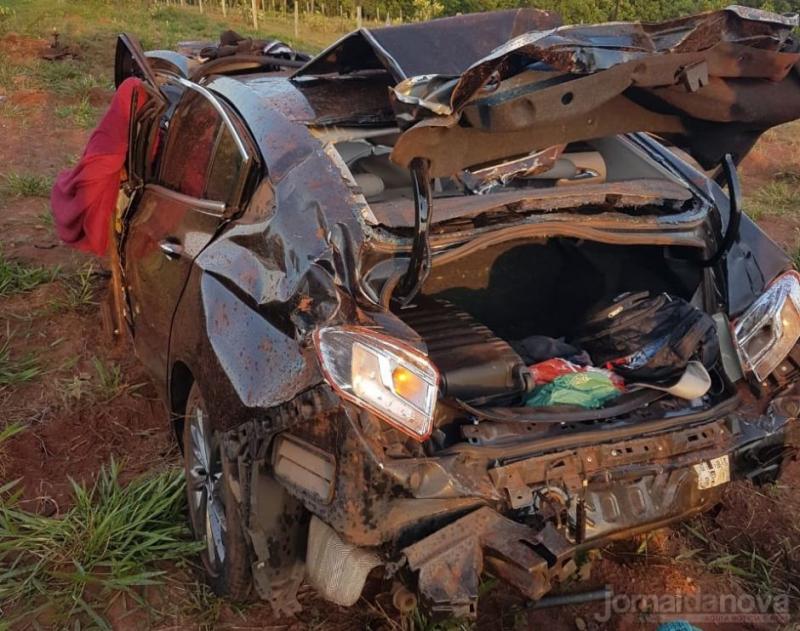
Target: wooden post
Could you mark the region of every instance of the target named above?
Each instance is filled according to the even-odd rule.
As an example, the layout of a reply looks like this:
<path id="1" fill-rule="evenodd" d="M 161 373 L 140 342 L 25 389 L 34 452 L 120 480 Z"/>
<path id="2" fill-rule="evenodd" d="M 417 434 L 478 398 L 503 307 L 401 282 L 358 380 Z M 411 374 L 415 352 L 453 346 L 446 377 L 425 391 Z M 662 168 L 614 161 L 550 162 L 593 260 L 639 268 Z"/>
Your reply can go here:
<path id="1" fill-rule="evenodd" d="M 295 38 L 299 38 L 299 0 L 295 0 L 294 5 L 294 34 Z"/>
<path id="2" fill-rule="evenodd" d="M 221 0 L 221 4 L 223 17 L 226 17 L 227 15 L 227 11 L 226 0 Z"/>
<path id="3" fill-rule="evenodd" d="M 376 21 L 379 22 L 380 22 L 380 8 L 378 5 L 376 8 Z"/>
<path id="4" fill-rule="evenodd" d="M 362 8 L 360 5 L 356 7 L 356 13 L 357 29 L 361 29 L 362 27 Z"/>
<path id="5" fill-rule="evenodd" d="M 390 26 L 391 24 L 390 12 L 387 9 L 385 24 L 386 26 Z"/>
<path id="6" fill-rule="evenodd" d="M 283 10 L 284 16 L 286 16 L 288 12 L 288 8 L 287 5 L 288 0 L 283 0 Z"/>
<path id="7" fill-rule="evenodd" d="M 252 0 L 252 14 L 253 28 L 258 30 L 258 0 Z"/>
<path id="8" fill-rule="evenodd" d="M 204 12 L 203 0 L 198 0 L 199 8 L 201 14 L 205 13 Z"/>

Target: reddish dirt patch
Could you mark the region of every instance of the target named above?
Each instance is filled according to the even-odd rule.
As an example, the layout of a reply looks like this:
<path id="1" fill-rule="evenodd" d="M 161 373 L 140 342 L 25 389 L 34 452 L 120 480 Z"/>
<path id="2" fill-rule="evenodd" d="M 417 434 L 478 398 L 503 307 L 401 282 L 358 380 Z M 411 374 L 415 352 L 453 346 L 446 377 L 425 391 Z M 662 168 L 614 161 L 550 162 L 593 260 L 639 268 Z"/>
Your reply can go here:
<path id="1" fill-rule="evenodd" d="M 111 91 L 98 87 L 91 87 L 88 93 L 88 99 L 91 105 L 95 107 L 103 107 L 109 105 L 114 93 Z"/>
<path id="2" fill-rule="evenodd" d="M 174 443 L 168 427 L 166 411 L 142 372 L 129 348 L 114 348 L 104 337 L 99 311 L 94 307 L 72 309 L 65 305 L 66 294 L 62 283 L 51 283 L 28 293 L 5 298 L 0 305 L 0 321 L 7 323 L 5 329 L 11 336 L 12 358 L 33 354 L 45 375 L 0 393 L 0 407 L 4 419 L 25 423 L 27 428 L 4 445 L 4 466 L 7 479 L 20 478 L 25 501 L 30 501 L 40 510 L 50 511 L 68 505 L 70 492 L 69 476 L 78 481 L 91 481 L 101 466 L 113 458 L 126 463 L 125 475 L 129 477 L 161 466 L 174 458 Z M 98 392 L 96 360 L 107 367 L 120 366 L 122 376 L 120 387 Z"/>
<path id="3" fill-rule="evenodd" d="M 800 584 L 800 498 L 796 492 L 800 482 L 800 461 L 794 461 L 787 465 L 777 485 L 761 489 L 745 483 L 733 485 L 728 489 L 721 509 L 713 519 L 714 529 L 711 534 L 718 540 L 727 542 L 735 548 L 753 552 L 768 561 L 771 578 L 776 581 L 788 582 L 795 585 Z"/>
<path id="4" fill-rule="evenodd" d="M 8 97 L 8 102 L 14 105 L 23 106 L 38 106 L 47 103 L 50 99 L 50 95 L 46 91 L 38 90 L 22 90 L 15 92 Z"/>
<path id="5" fill-rule="evenodd" d="M 0 55 L 16 63 L 38 57 L 41 53 L 49 44 L 46 40 L 28 37 L 11 32 L 0 38 Z"/>
<path id="6" fill-rule="evenodd" d="M 0 144 L 1 173 L 38 174 L 52 177 L 69 163 L 76 155 L 80 155 L 90 132 L 71 126 L 55 114 L 55 107 L 64 104 L 62 99 L 38 90 L 18 90 L 10 93 L 5 100 L 11 105 L 22 109 L 22 114 L 4 115 L 4 108 L 0 108 L 0 131 L 3 140 Z"/>
<path id="7" fill-rule="evenodd" d="M 92 482 L 101 464 L 108 463 L 112 457 L 124 464 L 124 480 L 157 469 L 176 459 L 163 405 L 149 391 L 142 396 L 124 395 L 98 406 L 71 412 L 61 412 L 40 425 L 31 427 L 9 441 L 8 448 L 7 476 L 21 479 L 24 501 L 30 503 L 26 508 L 50 513 L 70 504 L 71 492 L 68 476 L 79 482 Z"/>
<path id="8" fill-rule="evenodd" d="M 800 217 L 790 216 L 768 216 L 760 217 L 757 224 L 777 243 L 786 251 L 790 253 L 796 252 L 800 246 Z M 798 193 L 800 197 L 800 190 Z"/>
<path id="9" fill-rule="evenodd" d="M 742 164 L 742 169 L 751 187 L 759 186 L 782 174 L 795 173 L 800 173 L 800 166 L 798 162 L 797 147 L 788 144 L 776 143 L 771 143 L 766 146 L 754 148 Z"/>
<path id="10" fill-rule="evenodd" d="M 742 162 L 740 169 L 746 185 L 744 190 L 745 196 L 756 188 L 767 183 L 773 178 L 792 174 L 800 176 L 800 122 L 794 122 L 771 129 L 765 133 Z"/>
<path id="11" fill-rule="evenodd" d="M 3 234 L 2 249 L 5 256 L 52 268 L 59 267 L 63 270 L 72 270 L 93 258 L 85 253 L 64 247 L 56 235 L 49 218 L 50 212 L 49 199 L 44 197 L 10 199 L 4 204 L 0 213 L 0 230 Z M 103 265 L 103 261 L 98 260 L 97 266 Z"/>

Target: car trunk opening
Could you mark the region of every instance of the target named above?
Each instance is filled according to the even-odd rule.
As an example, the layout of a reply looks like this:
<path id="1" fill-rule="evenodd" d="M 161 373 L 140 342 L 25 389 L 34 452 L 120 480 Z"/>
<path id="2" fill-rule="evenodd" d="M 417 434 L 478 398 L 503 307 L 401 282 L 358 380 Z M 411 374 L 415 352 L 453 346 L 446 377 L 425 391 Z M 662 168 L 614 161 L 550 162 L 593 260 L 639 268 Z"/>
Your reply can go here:
<path id="1" fill-rule="evenodd" d="M 423 288 L 423 294 L 432 298 L 446 300 L 467 312 L 505 340 L 520 340 L 533 334 L 569 338 L 591 307 L 608 302 L 621 293 L 631 291 L 665 292 L 690 300 L 701 280 L 701 270 L 696 261 L 696 252 L 687 248 L 674 249 L 649 246 L 618 246 L 561 238 L 554 238 L 538 242 L 514 241 L 499 244 L 433 269 Z"/>
<path id="2" fill-rule="evenodd" d="M 696 409 L 719 403 L 727 392 L 724 378 L 711 369 L 712 387 L 700 400 L 690 401 L 653 389 L 626 383 L 619 395 L 591 409 L 573 405 L 540 405 L 532 398 L 540 384 L 534 383 L 535 367 L 543 365 L 530 358 L 528 342 L 533 338 L 551 340 L 550 344 L 568 344 L 584 352 L 576 338 L 589 312 L 611 303 L 619 294 L 645 292 L 683 299 L 702 310 L 703 269 L 698 263 L 698 248 L 649 245 L 616 245 L 564 237 L 540 239 L 517 239 L 496 244 L 458 259 L 434 266 L 419 294 L 407 308 L 395 308 L 396 314 L 418 333 L 426 345 L 429 356 L 440 372 L 443 400 L 452 402 L 458 412 L 445 413 L 439 426 L 470 419 L 522 422 L 582 422 L 621 417 L 658 401 L 665 410 Z"/>

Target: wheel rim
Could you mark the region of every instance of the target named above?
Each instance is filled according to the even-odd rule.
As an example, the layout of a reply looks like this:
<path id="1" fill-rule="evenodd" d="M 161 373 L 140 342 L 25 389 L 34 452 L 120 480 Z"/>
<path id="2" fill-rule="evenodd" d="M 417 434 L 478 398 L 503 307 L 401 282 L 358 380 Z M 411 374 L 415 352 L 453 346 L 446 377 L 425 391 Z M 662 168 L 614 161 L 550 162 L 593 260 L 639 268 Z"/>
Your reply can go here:
<path id="1" fill-rule="evenodd" d="M 205 557 L 210 570 L 214 573 L 218 573 L 225 559 L 224 535 L 226 528 L 226 524 L 222 492 L 222 471 L 219 445 L 212 435 L 206 415 L 201 407 L 196 407 L 190 417 L 190 442 L 188 453 L 187 481 L 190 516 L 196 536 L 201 537 L 206 544 Z"/>

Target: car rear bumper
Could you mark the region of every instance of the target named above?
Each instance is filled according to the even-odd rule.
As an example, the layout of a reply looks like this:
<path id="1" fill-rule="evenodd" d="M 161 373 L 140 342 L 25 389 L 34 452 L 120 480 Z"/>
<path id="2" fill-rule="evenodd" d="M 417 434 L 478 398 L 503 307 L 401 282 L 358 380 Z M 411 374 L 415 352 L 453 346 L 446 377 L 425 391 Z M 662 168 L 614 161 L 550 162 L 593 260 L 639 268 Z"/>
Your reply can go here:
<path id="1" fill-rule="evenodd" d="M 800 445 L 800 387 L 774 399 L 762 414 L 732 399 L 712 409 L 668 416 L 619 427 L 605 425 L 600 429 L 543 441 L 521 440 L 512 444 L 479 445 L 464 443 L 428 457 L 392 457 L 385 443 L 381 421 L 348 404 L 337 403 L 339 423 L 311 424 L 317 435 L 290 441 L 290 448 L 279 441 L 273 452 L 273 470 L 277 479 L 318 517 L 332 527 L 346 545 L 371 549 L 388 565 L 406 564 L 418 574 L 419 590 L 431 609 L 454 615 L 471 615 L 475 610 L 481 571 L 488 570 L 533 599 L 541 597 L 562 577 L 574 571 L 574 555 L 610 540 L 652 530 L 715 506 L 729 480 L 761 478 L 777 473 L 784 459 Z M 302 447 L 313 437 L 318 446 L 320 427 L 338 427 L 328 449 Z M 726 462 L 725 475 L 711 474 L 708 462 Z"/>
<path id="2" fill-rule="evenodd" d="M 489 506 L 479 508 L 403 549 L 402 553 L 412 570 L 418 573 L 419 591 L 431 611 L 448 615 L 467 616 L 476 612 L 480 572 L 485 570 L 511 584 L 527 597 L 536 600 L 548 592 L 556 582 L 574 573 L 576 554 L 616 539 L 650 531 L 699 513 L 716 505 L 728 483 L 722 481 L 709 487 L 708 462 L 728 458 L 730 480 L 749 479 L 778 470 L 781 461 L 797 447 L 800 435 L 796 418 L 771 416 L 750 424 L 729 418 L 715 420 L 695 428 L 698 433 L 719 436 L 717 445 L 690 452 L 667 463 L 636 466 L 610 466 L 601 473 L 581 478 L 582 492 L 577 493 L 573 505 L 563 511 L 572 527 L 558 528 L 552 519 L 542 527 L 523 509 L 502 514 Z M 516 464 L 521 471 L 534 469 L 535 462 L 523 460 Z M 625 442 L 610 446 L 618 451 L 627 447 Z M 558 488 L 556 481 L 551 481 L 550 488 Z"/>

